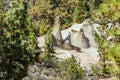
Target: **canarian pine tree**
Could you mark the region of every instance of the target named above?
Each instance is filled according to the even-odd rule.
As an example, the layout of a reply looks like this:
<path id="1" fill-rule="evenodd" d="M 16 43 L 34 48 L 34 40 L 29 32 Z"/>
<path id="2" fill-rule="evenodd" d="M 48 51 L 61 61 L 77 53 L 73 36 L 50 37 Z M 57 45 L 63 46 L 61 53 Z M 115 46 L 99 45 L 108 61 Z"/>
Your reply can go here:
<path id="1" fill-rule="evenodd" d="M 37 40 L 35 36 L 34 30 L 35 28 L 30 19 L 27 13 L 27 3 L 23 0 L 22 0 L 18 3 L 19 2 L 13 2 L 11 3 L 11 7 L 2 17 L 0 23 L 0 41 L 0 71 L 3 75 L 4 73 L 3 78 L 6 80 L 12 79 L 15 80 L 19 80 L 27 74 L 27 68 L 29 64 L 33 62 L 35 56 L 36 56 L 35 52 L 36 53 L 35 49 L 37 48 L 37 44 L 36 40 Z"/>
<path id="2" fill-rule="evenodd" d="M 33 0 L 35 1 L 31 0 L 30 0 L 31 4 L 29 7 L 28 11 L 29 13 L 33 18 L 37 23 L 38 21 L 38 25 L 40 28 L 40 32 L 41 34 L 45 34 L 51 26 L 52 27 L 53 27 L 55 22 L 54 21 L 55 17 L 56 19 L 56 14 L 59 14 L 60 18 L 60 21 L 62 29 L 65 28 L 66 28 L 72 25 L 73 22 L 77 22 L 79 23 L 83 21 L 87 16 L 87 12 L 86 8 L 84 4 L 84 0 Z"/>

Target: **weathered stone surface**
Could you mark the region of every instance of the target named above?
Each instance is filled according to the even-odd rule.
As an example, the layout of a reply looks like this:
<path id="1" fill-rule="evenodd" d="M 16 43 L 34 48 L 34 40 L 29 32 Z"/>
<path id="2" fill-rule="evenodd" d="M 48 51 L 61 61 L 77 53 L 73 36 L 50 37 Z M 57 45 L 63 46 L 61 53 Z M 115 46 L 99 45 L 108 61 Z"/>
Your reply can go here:
<path id="1" fill-rule="evenodd" d="M 59 15 L 56 14 L 55 20 L 54 21 L 54 25 L 53 32 L 52 33 L 56 40 L 54 44 L 55 44 L 56 47 L 56 45 L 60 47 L 63 45 L 63 41 L 61 31 L 60 23 L 59 19 Z"/>
<path id="2" fill-rule="evenodd" d="M 82 28 L 84 31 L 84 32 L 94 36 L 95 32 L 95 30 L 92 23 L 87 24 L 85 26 L 85 23 L 82 27 Z"/>
<path id="3" fill-rule="evenodd" d="M 78 52 L 74 50 L 64 50 L 56 47 L 55 50 L 56 54 L 54 55 L 59 58 L 58 59 L 64 60 L 65 59 L 69 58 L 73 55 L 76 59 L 78 61 L 80 61 L 81 66 L 85 69 L 90 70 L 91 65 L 94 65 L 98 63 L 99 59 L 99 52 L 98 54 L 97 49 L 91 47 L 86 49 L 82 48 L 81 48 L 80 52 Z"/>
<path id="4" fill-rule="evenodd" d="M 89 48 L 90 46 L 88 38 L 86 37 L 83 31 L 78 31 L 72 30 L 71 37 L 71 44 L 77 47 L 82 48 Z"/>
<path id="5" fill-rule="evenodd" d="M 55 38 L 58 40 L 62 41 L 61 29 L 60 25 L 59 16 L 56 16 L 54 23 L 54 25 L 53 32 L 52 32 Z"/>

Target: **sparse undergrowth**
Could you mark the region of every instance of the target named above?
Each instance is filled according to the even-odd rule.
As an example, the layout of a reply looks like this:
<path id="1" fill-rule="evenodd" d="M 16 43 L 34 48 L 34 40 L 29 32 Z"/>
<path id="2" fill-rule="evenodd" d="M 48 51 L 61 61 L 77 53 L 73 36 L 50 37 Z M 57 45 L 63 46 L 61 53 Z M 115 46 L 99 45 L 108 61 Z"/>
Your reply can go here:
<path id="1" fill-rule="evenodd" d="M 71 58 L 66 59 L 65 62 L 63 62 L 60 66 L 62 65 L 62 69 L 66 72 L 64 72 L 62 78 L 63 76 L 63 80 L 86 80 L 85 76 L 85 72 L 84 71 L 80 65 L 80 63 L 76 61 L 75 57 L 72 55 Z"/>
<path id="2" fill-rule="evenodd" d="M 98 49 L 100 56 L 100 60 L 98 65 L 94 66 L 92 66 L 92 70 L 95 77 L 96 75 L 96 78 L 100 78 L 100 77 L 104 78 L 108 77 L 117 76 L 119 79 L 120 77 L 120 64 L 119 66 L 120 62 L 120 53 L 119 55 L 120 51 L 120 42 L 119 44 L 120 40 L 119 38 L 120 32 L 120 28 L 118 27 L 113 26 L 112 29 L 108 30 L 106 30 L 106 34 L 104 34 L 100 36 L 96 35 L 96 40 L 99 46 L 99 51 Z M 100 31 L 104 31 L 104 27 L 106 27 L 106 25 L 104 25 L 99 28 L 101 28 Z M 109 40 L 107 40 L 108 35 L 109 36 L 115 36 Z"/>

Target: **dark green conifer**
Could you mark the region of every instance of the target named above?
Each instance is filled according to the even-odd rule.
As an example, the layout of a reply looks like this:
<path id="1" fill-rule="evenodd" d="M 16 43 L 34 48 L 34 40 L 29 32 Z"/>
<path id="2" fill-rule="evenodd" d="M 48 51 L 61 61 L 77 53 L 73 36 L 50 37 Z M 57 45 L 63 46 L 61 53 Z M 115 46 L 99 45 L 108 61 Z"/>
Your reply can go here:
<path id="1" fill-rule="evenodd" d="M 21 0 L 19 3 L 15 1 L 11 2 L 11 8 L 2 16 L 2 20 L 0 22 L 0 40 L 0 71 L 2 74 L 6 74 L 2 77 L 6 78 L 4 79 L 7 80 L 11 79 L 16 80 L 21 80 L 22 78 L 23 77 L 27 75 L 27 68 L 29 64 L 33 62 L 35 55 L 36 57 L 35 50 L 37 48 L 37 44 L 36 42 L 37 40 L 35 36 L 34 30 L 35 28 L 32 23 L 30 18 L 29 17 L 27 13 L 27 3 L 23 0 Z"/>

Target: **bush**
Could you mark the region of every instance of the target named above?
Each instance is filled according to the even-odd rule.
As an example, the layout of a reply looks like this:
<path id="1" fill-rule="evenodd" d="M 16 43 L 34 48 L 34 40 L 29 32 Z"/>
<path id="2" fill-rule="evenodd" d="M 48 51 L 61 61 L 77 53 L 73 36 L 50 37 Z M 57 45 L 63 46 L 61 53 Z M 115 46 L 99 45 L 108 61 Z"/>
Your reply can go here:
<path id="1" fill-rule="evenodd" d="M 5 80 L 20 80 L 25 76 L 27 75 L 27 69 L 30 63 L 34 62 L 35 57 L 37 52 L 36 53 L 37 46 L 37 40 L 35 36 L 34 30 L 35 28 L 31 21 L 31 20 L 27 14 L 27 3 L 23 0 L 21 0 L 19 3 L 14 1 L 13 3 L 12 1 L 11 7 L 2 17 L 3 20 L 0 23 L 1 24 L 0 29 L 0 36 L 1 34 L 0 41 L 0 73 L 4 74 L 4 76 L 1 76 L 5 78 Z"/>
<path id="2" fill-rule="evenodd" d="M 76 61 L 74 56 L 72 54 L 71 58 L 67 59 L 63 64 L 63 68 L 62 68 L 64 72 L 63 73 L 63 77 L 62 75 L 63 79 L 64 80 L 85 80 L 85 73 L 83 69 L 82 68 L 79 63 L 76 62 L 78 61 Z"/>
<path id="3" fill-rule="evenodd" d="M 55 38 L 54 37 L 51 32 L 52 31 L 48 31 L 48 32 L 45 37 L 45 43 L 44 50 L 40 55 L 40 60 L 39 58 L 40 62 L 47 64 L 50 64 L 51 66 L 55 66 L 55 64 L 57 60 L 55 56 L 53 54 L 55 53 L 54 50 L 53 46 Z"/>
<path id="4" fill-rule="evenodd" d="M 119 72 L 120 55 L 119 56 L 120 51 L 119 36 L 120 34 L 119 27 L 116 27 L 114 26 L 109 30 L 104 31 L 107 33 L 100 36 L 96 35 L 96 40 L 98 44 L 99 48 L 99 52 L 101 60 L 100 64 L 99 65 L 101 68 L 103 76 L 104 75 L 110 74 L 119 75 L 118 70 Z M 105 30 L 105 29 L 103 28 L 107 26 L 106 25 L 99 27 L 102 29 L 100 30 L 101 32 Z M 108 36 L 114 36 L 112 39 L 108 40 L 107 39 Z M 99 71 L 98 68 L 97 70 Z"/>

